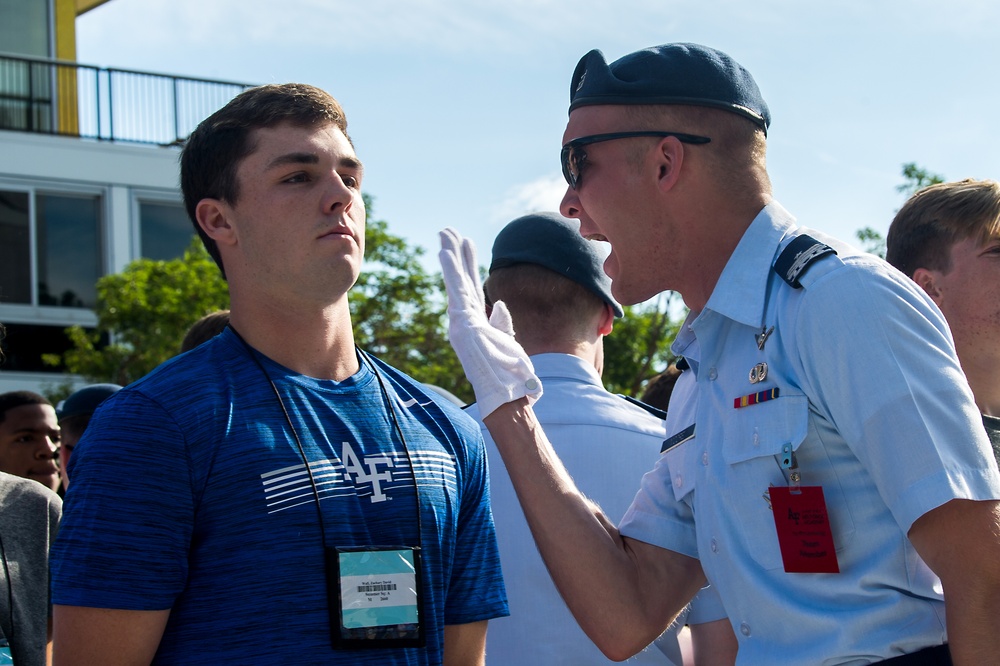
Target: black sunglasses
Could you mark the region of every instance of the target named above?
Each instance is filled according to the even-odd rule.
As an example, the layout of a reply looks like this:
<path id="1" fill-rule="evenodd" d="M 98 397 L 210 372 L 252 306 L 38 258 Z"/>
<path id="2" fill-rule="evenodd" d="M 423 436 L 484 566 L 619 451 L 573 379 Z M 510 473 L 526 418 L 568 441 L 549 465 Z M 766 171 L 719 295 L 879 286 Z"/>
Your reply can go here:
<path id="1" fill-rule="evenodd" d="M 586 161 L 586 153 L 582 146 L 618 139 L 637 137 L 676 137 L 680 142 L 697 145 L 710 143 L 711 139 L 707 137 L 674 132 L 658 131 L 629 131 L 622 132 L 599 134 L 581 137 L 571 140 L 562 147 L 561 154 L 562 173 L 570 188 L 576 190 L 581 182 L 583 167 Z"/>

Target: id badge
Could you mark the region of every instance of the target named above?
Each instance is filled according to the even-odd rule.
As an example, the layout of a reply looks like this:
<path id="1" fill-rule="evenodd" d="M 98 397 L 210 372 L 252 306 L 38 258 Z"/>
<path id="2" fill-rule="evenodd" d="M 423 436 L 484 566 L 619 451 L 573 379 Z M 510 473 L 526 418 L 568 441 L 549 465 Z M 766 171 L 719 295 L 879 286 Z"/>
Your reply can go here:
<path id="1" fill-rule="evenodd" d="M 840 573 L 822 486 L 803 486 L 793 489 L 782 486 L 768 488 L 784 569 L 787 573 Z"/>
<path id="2" fill-rule="evenodd" d="M 423 610 L 423 597 L 421 591 L 420 548 L 397 546 L 376 547 L 326 548 L 327 587 L 332 615 L 330 619 L 333 647 L 339 649 L 377 649 L 426 646 L 426 637 L 422 626 Z"/>

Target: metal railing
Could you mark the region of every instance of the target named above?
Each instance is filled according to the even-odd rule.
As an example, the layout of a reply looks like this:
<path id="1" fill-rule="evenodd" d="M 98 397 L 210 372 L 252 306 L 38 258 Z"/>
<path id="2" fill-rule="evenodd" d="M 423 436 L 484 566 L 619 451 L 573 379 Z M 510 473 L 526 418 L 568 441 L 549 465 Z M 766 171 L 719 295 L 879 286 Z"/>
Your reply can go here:
<path id="1" fill-rule="evenodd" d="M 138 71 L 89 66 L 71 62 L 0 53 L 0 129 L 64 135 L 102 140 L 167 145 L 181 143 L 201 120 L 220 108 L 236 95 L 254 84 L 185 77 Z"/>

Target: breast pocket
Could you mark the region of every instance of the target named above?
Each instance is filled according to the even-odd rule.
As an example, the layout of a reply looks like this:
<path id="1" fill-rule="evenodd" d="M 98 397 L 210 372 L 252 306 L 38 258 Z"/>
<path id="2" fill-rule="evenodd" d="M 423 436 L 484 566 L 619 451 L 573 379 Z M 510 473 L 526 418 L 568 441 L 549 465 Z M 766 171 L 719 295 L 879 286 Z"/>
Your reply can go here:
<path id="1" fill-rule="evenodd" d="M 739 409 L 728 424 L 723 445 L 723 457 L 728 469 L 728 485 L 733 491 L 729 508 L 736 520 L 736 528 L 747 550 L 758 564 L 768 570 L 782 567 L 782 561 L 773 516 L 766 493 L 771 486 L 789 485 L 790 471 L 781 466 L 788 444 L 794 452 L 803 485 L 819 485 L 823 487 L 836 550 L 842 550 L 853 535 L 854 529 L 840 483 L 820 440 L 810 437 L 808 398 L 803 395 L 783 395 L 778 399 Z"/>

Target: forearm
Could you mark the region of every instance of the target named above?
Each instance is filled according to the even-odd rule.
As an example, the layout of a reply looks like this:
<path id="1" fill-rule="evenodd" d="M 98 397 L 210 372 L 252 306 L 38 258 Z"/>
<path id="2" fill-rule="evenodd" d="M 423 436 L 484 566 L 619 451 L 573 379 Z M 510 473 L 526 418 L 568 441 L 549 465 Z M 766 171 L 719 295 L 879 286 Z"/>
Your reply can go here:
<path id="1" fill-rule="evenodd" d="M 525 398 L 502 406 L 484 420 L 501 453 L 539 550 L 557 587 L 582 628 L 610 658 L 624 658 L 641 649 L 658 636 L 699 588 L 704 578 L 697 561 L 669 551 L 623 538 L 599 509 L 579 492 L 546 438 Z"/>
<path id="2" fill-rule="evenodd" d="M 962 583 L 953 581 L 944 583 L 945 608 L 949 646 L 954 666 L 960 666 L 993 663 L 1000 650 L 1000 632 L 997 627 L 1000 620 L 1000 585 L 984 574 L 979 580 L 972 580 Z"/>
<path id="3" fill-rule="evenodd" d="M 953 500 L 919 518 L 910 529 L 909 537 L 919 554 L 941 579 L 944 592 L 948 642 L 955 666 L 993 663 L 1000 650 L 1000 633 L 997 628 L 1000 611 L 1000 502 L 986 501 Z"/>

